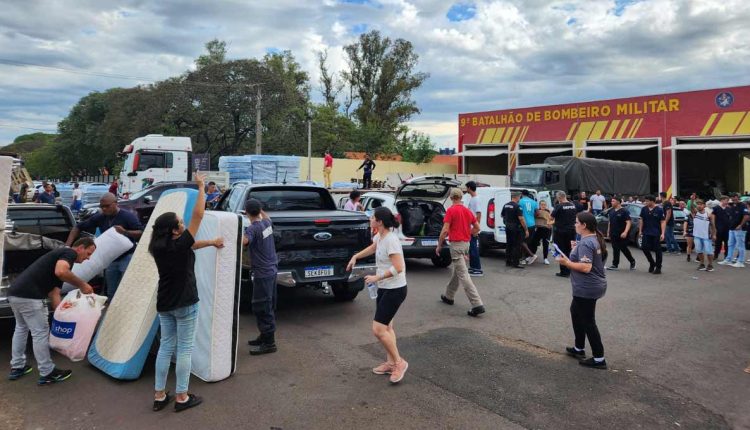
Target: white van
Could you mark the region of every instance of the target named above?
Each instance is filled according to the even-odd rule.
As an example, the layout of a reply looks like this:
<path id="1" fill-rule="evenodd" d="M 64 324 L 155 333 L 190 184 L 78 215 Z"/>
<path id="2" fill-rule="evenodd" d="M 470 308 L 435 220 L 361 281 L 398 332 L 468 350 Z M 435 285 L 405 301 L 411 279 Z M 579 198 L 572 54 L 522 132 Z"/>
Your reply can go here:
<path id="1" fill-rule="evenodd" d="M 187 181 L 192 180 L 192 145 L 189 137 L 173 137 L 154 134 L 138 138 L 125 147 L 120 155 L 125 158 L 123 169 L 120 174 L 118 191 L 121 197 L 127 198 L 132 194 L 158 182 L 171 181 Z"/>
<path id="2" fill-rule="evenodd" d="M 482 214 L 482 219 L 480 223 L 479 244 L 480 254 L 485 254 L 487 249 L 504 249 L 507 243 L 504 223 L 501 216 L 502 207 L 511 199 L 511 192 L 515 191 L 521 192 L 524 188 L 506 187 L 477 187 L 477 195 L 479 199 L 479 207 Z M 550 192 L 545 191 L 539 192 L 528 188 L 531 195 L 538 201 L 543 200 L 547 202 L 548 207 L 552 207 L 551 203 Z M 463 199 L 464 204 L 467 205 L 471 196 L 466 192 Z"/>

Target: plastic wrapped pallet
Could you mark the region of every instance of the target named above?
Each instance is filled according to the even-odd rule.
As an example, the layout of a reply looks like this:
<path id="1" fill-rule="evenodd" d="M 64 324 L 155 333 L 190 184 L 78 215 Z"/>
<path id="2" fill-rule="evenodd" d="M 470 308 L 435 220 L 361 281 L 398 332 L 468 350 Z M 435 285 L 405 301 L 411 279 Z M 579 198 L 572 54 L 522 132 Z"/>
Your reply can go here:
<path id="1" fill-rule="evenodd" d="M 293 156 L 265 155 L 245 155 L 243 156 L 224 156 L 219 158 L 219 170 L 223 172 L 228 172 L 231 184 L 238 181 L 248 181 L 259 184 L 266 183 L 295 183 L 299 182 L 299 157 Z"/>

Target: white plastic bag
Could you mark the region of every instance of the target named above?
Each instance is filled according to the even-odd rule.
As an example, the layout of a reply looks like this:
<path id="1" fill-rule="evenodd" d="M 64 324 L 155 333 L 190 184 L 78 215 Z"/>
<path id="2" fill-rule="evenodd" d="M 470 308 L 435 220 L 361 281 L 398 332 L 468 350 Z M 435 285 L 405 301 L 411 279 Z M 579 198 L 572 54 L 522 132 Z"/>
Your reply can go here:
<path id="1" fill-rule="evenodd" d="M 110 228 L 95 239 L 96 249 L 91 258 L 81 263 L 74 264 L 71 270 L 78 277 L 87 282 L 103 271 L 107 267 L 115 260 L 133 247 L 133 243 L 123 235 L 118 233 L 114 228 Z M 77 287 L 65 282 L 62 288 L 62 293 L 66 294 Z"/>
<path id="2" fill-rule="evenodd" d="M 83 294 L 77 289 L 68 293 L 55 310 L 50 331 L 50 347 L 74 361 L 82 361 L 86 356 L 89 345 L 95 330 L 107 297 L 93 294 Z"/>

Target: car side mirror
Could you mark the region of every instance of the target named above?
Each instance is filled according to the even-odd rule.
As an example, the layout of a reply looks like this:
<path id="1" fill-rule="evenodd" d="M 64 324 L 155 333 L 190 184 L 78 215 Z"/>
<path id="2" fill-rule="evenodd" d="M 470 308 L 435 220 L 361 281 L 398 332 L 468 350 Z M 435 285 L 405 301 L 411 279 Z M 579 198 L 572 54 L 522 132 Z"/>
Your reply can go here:
<path id="1" fill-rule="evenodd" d="M 153 201 L 153 196 L 148 195 L 150 196 L 144 196 L 144 202 L 147 204 L 151 204 Z"/>

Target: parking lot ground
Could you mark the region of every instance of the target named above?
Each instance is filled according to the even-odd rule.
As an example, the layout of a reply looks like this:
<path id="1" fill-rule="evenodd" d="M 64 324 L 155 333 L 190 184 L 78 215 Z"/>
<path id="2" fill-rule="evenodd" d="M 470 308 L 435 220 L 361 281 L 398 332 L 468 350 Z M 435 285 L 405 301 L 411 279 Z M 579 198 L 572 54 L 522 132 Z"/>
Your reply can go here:
<path id="1" fill-rule="evenodd" d="M 750 376 L 742 372 L 750 359 L 749 270 L 719 266 L 714 273 L 697 272 L 683 257 L 665 256 L 664 275 L 648 275 L 644 258 L 636 249 L 639 270 L 608 272 L 608 293 L 598 304 L 597 317 L 609 370 L 584 369 L 562 353 L 572 342 L 569 281 L 552 276 L 556 267 L 537 264 L 524 270 L 506 269 L 501 251 L 482 259 L 486 277 L 474 279 L 489 312 L 476 319 L 465 315 L 470 306 L 461 291 L 453 307 L 439 301 L 450 270 L 434 268 L 428 261 L 408 261 L 409 296 L 394 320 L 400 349 L 411 365 L 401 385 L 390 386 L 385 376 L 372 375 L 370 368 L 383 360 L 383 353 L 370 332 L 374 304 L 364 292 L 352 303 L 334 303 L 331 297 L 312 291 L 282 291 L 278 317 L 278 353 L 259 357 L 248 356 L 245 341 L 257 335 L 253 315 L 242 314 L 237 373 L 225 381 L 208 384 L 193 378 L 190 390 L 206 398 L 203 406 L 181 413 L 150 411 L 153 380 L 153 357 L 138 381 L 122 382 L 110 379 L 85 362 L 72 363 L 57 354 L 56 364 L 75 370 L 72 379 L 54 386 L 36 387 L 36 372 L 16 382 L 0 380 L 0 422 L 8 429 L 146 429 L 173 426 L 189 428 L 305 429 L 342 428 L 559 429 L 587 427 L 665 429 L 750 428 Z M 12 323 L 0 322 L 0 373 L 8 372 Z"/>

